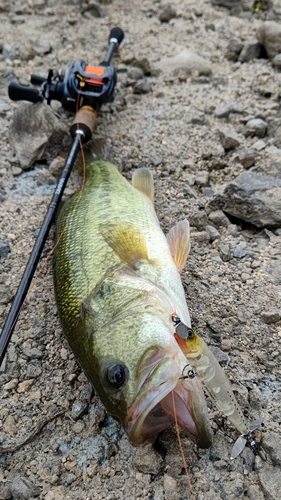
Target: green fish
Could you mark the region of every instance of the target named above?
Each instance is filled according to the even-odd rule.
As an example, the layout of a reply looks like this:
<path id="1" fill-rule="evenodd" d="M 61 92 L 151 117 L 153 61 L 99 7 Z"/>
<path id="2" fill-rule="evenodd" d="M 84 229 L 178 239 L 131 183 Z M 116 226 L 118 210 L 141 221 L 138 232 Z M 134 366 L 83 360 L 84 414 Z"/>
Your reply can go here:
<path id="1" fill-rule="evenodd" d="M 121 423 L 133 445 L 137 445 L 173 424 L 176 418 L 179 425 L 201 448 L 208 448 L 213 440 L 205 398 L 200 380 L 190 371 L 190 376 L 185 375 L 191 367 L 187 358 L 175 337 L 175 328 L 172 320 L 175 312 L 184 324 L 190 327 L 190 318 L 179 273 L 184 267 L 190 248 L 188 220 L 179 221 L 165 236 L 161 229 L 154 208 L 154 188 L 152 176 L 149 170 L 144 168 L 134 171 L 131 184 L 121 175 L 113 164 L 104 160 L 92 160 L 88 162 L 84 187 L 65 202 L 60 212 L 57 223 L 57 243 L 54 262 L 54 283 L 59 315 L 63 330 L 79 364 L 96 390 L 107 411 Z"/>

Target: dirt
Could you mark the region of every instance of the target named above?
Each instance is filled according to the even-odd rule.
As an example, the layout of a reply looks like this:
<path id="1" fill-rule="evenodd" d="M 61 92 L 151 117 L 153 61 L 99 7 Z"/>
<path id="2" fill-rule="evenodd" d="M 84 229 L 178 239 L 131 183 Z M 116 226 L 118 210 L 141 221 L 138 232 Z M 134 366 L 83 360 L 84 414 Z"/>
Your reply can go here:
<path id="1" fill-rule="evenodd" d="M 238 219 L 220 217 L 212 223 L 208 203 L 218 187 L 233 180 L 244 168 L 232 151 L 224 152 L 218 131 L 223 123 L 240 135 L 240 151 L 251 148 L 258 137 L 244 137 L 241 132 L 246 116 L 278 117 L 280 75 L 269 59 L 253 59 L 244 63 L 234 62 L 225 57 L 229 39 L 254 37 L 266 14 L 249 12 L 238 17 L 230 15 L 228 9 L 203 0 L 174 1 L 176 16 L 166 23 L 158 20 L 164 4 L 155 1 L 101 2 L 104 17 L 93 17 L 99 9 L 92 3 L 33 0 L 23 6 L 15 2 L 4 2 L 0 10 L 2 54 L 0 60 L 1 100 L 9 106 L 0 112 L 0 157 L 1 238 L 11 251 L 1 256 L 0 313 L 4 322 L 55 186 L 55 175 L 49 171 L 49 163 L 41 162 L 24 172 L 13 153 L 8 137 L 14 110 L 21 105 L 8 99 L 7 85 L 15 77 L 27 84 L 32 73 L 46 76 L 49 69 L 59 69 L 79 58 L 96 65 L 104 58 L 110 29 L 118 25 L 125 31 L 125 40 L 113 59 L 118 79 L 115 102 L 102 107 L 93 136 L 105 138 L 109 152 L 129 180 L 134 168 L 146 165 L 155 177 L 156 209 L 164 232 L 185 216 L 191 221 L 192 247 L 182 278 L 194 328 L 212 348 L 219 348 L 225 370 L 249 423 L 263 415 L 265 424 L 255 434 L 267 454 L 267 463 L 248 446 L 236 460 L 230 461 L 231 448 L 239 434 L 209 401 L 210 418 L 214 434 L 214 444 L 210 450 L 198 450 L 182 432 L 181 440 L 194 493 L 193 498 L 186 476 L 175 429 L 170 428 L 138 448 L 132 447 L 122 429 L 105 411 L 75 360 L 61 331 L 53 292 L 51 251 L 54 241 L 54 228 L 47 239 L 38 273 L 33 282 L 16 327 L 1 371 L 0 432 L 0 499 L 120 499 L 179 500 L 194 498 L 198 500 L 267 499 L 280 499 L 280 439 L 281 331 L 280 312 L 281 230 L 258 229 Z M 161 58 L 174 55 L 178 46 L 190 49 L 206 60 L 206 71 L 169 75 L 167 66 L 161 68 Z M 215 109 L 234 102 L 244 110 L 221 119 L 214 114 Z M 136 83 L 130 71 L 146 57 L 150 66 Z M 67 185 L 65 196 L 78 189 L 81 183 L 80 172 L 74 171 Z M 266 147 L 253 155 L 260 168 L 268 161 Z M 58 109 L 60 119 L 70 127 L 72 117 Z M 218 236 L 211 241 L 207 225 L 215 227 Z M 264 140 L 267 147 L 275 143 L 270 130 Z M 273 89 L 269 94 L 263 91 L 269 83 Z"/>

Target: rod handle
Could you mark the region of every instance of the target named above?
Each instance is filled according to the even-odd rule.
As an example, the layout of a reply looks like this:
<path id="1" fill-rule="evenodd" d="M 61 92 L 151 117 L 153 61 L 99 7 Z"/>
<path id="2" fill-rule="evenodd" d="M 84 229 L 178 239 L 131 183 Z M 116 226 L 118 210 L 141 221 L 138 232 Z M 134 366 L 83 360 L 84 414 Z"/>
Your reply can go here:
<path id="1" fill-rule="evenodd" d="M 70 130 L 72 137 L 74 137 L 78 129 L 82 130 L 84 134 L 83 142 L 87 142 L 91 139 L 97 117 L 97 112 L 90 106 L 82 106 L 78 111 L 75 116 L 73 123 Z"/>

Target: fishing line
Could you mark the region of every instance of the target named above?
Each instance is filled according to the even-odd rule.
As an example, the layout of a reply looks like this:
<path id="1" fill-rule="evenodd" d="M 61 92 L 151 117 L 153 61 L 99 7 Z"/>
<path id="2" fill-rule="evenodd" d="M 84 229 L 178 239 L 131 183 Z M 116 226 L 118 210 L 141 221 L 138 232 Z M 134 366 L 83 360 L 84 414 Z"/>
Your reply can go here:
<path id="1" fill-rule="evenodd" d="M 180 435 L 177 417 L 175 401 L 174 393 L 173 389 L 171 393 L 172 397 L 172 401 L 174 414 L 175 425 L 178 442 L 181 454 L 184 467 L 187 481 L 190 491 L 193 500 L 196 500 L 196 498 L 192 484 L 186 461 L 182 443 Z"/>

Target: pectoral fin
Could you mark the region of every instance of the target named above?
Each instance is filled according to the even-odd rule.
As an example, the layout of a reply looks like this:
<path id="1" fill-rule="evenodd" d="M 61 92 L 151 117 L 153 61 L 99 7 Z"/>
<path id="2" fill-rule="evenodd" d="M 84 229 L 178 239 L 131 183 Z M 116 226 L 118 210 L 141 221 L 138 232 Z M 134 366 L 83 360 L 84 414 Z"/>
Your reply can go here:
<path id="1" fill-rule="evenodd" d="M 138 168 L 133 172 L 132 181 L 132 185 L 148 197 L 152 204 L 154 204 L 154 184 L 152 175 L 150 171 L 146 168 Z"/>
<path id="2" fill-rule="evenodd" d="M 167 240 L 170 248 L 171 254 L 179 272 L 181 272 L 184 267 L 188 255 L 190 250 L 190 232 L 189 225 L 188 221 L 185 219 L 180 221 L 172 228 L 170 230 L 167 235 Z"/>
<path id="3" fill-rule="evenodd" d="M 101 225 L 99 229 L 103 237 L 107 243 L 119 257 L 123 261 L 130 265 L 131 267 L 135 268 L 137 263 L 141 260 L 149 260 L 145 240 L 142 234 L 138 233 L 134 227 L 128 224 L 116 223 L 110 223 L 105 225 Z"/>

